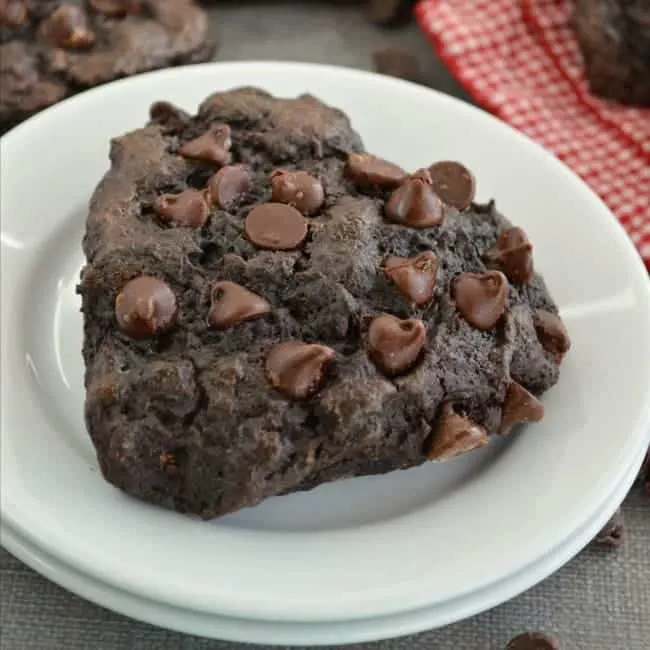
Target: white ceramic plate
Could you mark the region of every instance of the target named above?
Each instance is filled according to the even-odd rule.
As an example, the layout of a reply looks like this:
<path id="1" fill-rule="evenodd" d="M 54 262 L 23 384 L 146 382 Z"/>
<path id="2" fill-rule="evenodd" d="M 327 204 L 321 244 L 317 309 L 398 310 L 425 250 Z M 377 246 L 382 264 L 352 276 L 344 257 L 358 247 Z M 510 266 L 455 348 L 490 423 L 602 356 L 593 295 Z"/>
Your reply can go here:
<path id="1" fill-rule="evenodd" d="M 488 609 L 517 595 L 535 581 L 553 572 L 591 540 L 613 513 L 627 493 L 638 472 L 640 460 L 646 450 L 643 445 L 639 450 L 639 458 L 623 475 L 621 480 L 605 503 L 600 507 L 595 517 L 571 536 L 566 542 L 537 562 L 514 575 L 487 588 L 437 606 L 389 616 L 340 622 L 318 623 L 294 623 L 239 619 L 193 611 L 142 598 L 92 579 L 50 556 L 4 525 L 1 540 L 6 548 L 38 572 L 79 595 L 122 614 L 164 627 L 187 633 L 232 641 L 254 643 L 304 645 L 314 646 L 372 641 L 410 634 L 445 625 Z"/>
<path id="2" fill-rule="evenodd" d="M 586 186 L 550 155 L 492 117 L 456 100 L 408 83 L 350 70 L 299 64 L 235 63 L 173 69 L 112 84 L 68 100 L 22 125 L 3 138 L 0 151 L 2 232 L 2 377 L 2 517 L 12 529 L 48 554 L 92 578 L 143 597 L 202 612 L 253 619 L 319 622 L 383 616 L 442 604 L 496 584 L 537 561 L 593 518 L 649 434 L 650 404 L 650 285 L 640 260 L 617 222 Z M 527 230 L 536 247 L 536 263 L 557 299 L 574 342 L 559 385 L 546 396 L 546 421 L 500 445 L 447 464 L 324 486 L 310 493 L 274 499 L 256 508 L 207 524 L 131 500 L 102 481 L 82 421 L 81 323 L 74 288 L 82 260 L 79 243 L 87 200 L 106 167 L 109 137 L 143 124 L 150 102 L 164 98 L 191 110 L 211 91 L 252 84 L 289 97 L 308 90 L 347 111 L 371 150 L 413 170 L 437 159 L 460 158 L 479 178 L 479 199 L 497 196 L 497 206 Z"/>

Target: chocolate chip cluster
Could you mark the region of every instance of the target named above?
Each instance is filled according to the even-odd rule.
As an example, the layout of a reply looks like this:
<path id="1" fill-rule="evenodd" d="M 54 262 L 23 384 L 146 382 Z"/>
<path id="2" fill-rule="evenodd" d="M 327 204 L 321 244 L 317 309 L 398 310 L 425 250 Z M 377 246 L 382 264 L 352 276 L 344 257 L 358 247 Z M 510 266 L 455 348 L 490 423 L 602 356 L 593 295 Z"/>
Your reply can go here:
<path id="1" fill-rule="evenodd" d="M 358 192 L 381 198 L 384 220 L 403 228 L 434 229 L 473 205 L 476 185 L 474 175 L 458 161 L 440 161 L 410 175 L 397 165 L 368 153 L 350 153 L 345 164 L 345 175 Z M 177 155 L 215 168 L 203 189 L 190 188 L 176 194 L 161 194 L 152 205 L 156 218 L 167 226 L 200 229 L 206 225 L 213 207 L 226 210 L 252 190 L 252 172 L 247 166 L 231 162 L 232 133 L 228 124 L 218 124 L 178 148 Z M 487 271 L 480 273 L 462 272 L 451 280 L 448 293 L 460 317 L 474 328 L 487 332 L 501 325 L 508 310 L 510 286 L 523 286 L 534 278 L 532 247 L 523 229 L 511 227 L 500 234 L 494 247 L 482 252 Z M 253 205 L 243 220 L 243 235 L 255 248 L 270 251 L 295 251 L 302 246 L 314 226 L 309 218 L 320 214 L 327 198 L 321 180 L 304 170 L 273 169 L 267 178 L 270 200 Z M 324 385 L 329 367 L 336 358 L 335 350 L 323 344 L 292 340 L 276 343 L 266 353 L 264 365 L 268 383 L 290 400 L 304 400 L 316 394 Z M 401 318 L 389 313 L 379 313 L 370 318 L 365 336 L 365 351 L 382 374 L 391 379 L 412 372 L 422 357 L 429 337 L 425 323 L 417 318 Z M 171 289 L 160 279 L 142 275 L 131 280 L 120 292 L 115 303 L 116 321 L 123 332 L 134 338 L 153 337 L 174 326 L 178 303 Z M 389 255 L 382 261 L 381 270 L 411 309 L 425 307 L 434 300 L 437 277 L 441 262 L 432 250 L 422 251 L 411 257 Z M 205 319 L 210 327 L 220 331 L 274 312 L 272 302 L 235 282 L 220 279 L 212 285 L 210 307 Z M 448 402 L 443 402 L 435 430 L 427 443 L 426 456 L 432 460 L 443 460 L 487 444 L 488 432 Z M 498 434 L 507 434 L 516 423 L 539 421 L 543 416 L 543 405 L 521 385 L 512 380 L 506 391 Z M 535 330 L 541 344 L 559 364 L 570 343 L 565 327 L 554 313 L 538 310 L 534 317 Z M 179 117 L 159 103 L 152 108 L 152 114 L 168 113 L 162 123 Z"/>

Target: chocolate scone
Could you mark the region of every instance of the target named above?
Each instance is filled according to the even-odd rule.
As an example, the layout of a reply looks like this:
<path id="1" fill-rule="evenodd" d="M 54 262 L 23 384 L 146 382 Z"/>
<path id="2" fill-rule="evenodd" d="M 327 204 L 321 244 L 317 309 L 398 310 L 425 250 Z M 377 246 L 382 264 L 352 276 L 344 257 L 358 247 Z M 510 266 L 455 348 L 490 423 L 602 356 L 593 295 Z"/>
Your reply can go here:
<path id="1" fill-rule="evenodd" d="M 74 93 L 114 79 L 169 66 L 209 60 L 217 47 L 210 33 L 207 14 L 190 0 L 0 0 L 0 132 L 7 130 L 24 119 Z"/>
<path id="2" fill-rule="evenodd" d="M 588 81 L 593 92 L 608 98 L 629 104 L 650 105 L 650 0 L 576 0 L 574 21 L 577 35 L 583 54 Z"/>
<path id="3" fill-rule="evenodd" d="M 242 88 L 209 96 L 193 117 L 163 101 L 151 107 L 151 124 L 112 141 L 111 167 L 92 197 L 83 246 L 87 259 L 79 288 L 83 307 L 87 423 L 105 479 L 136 497 L 208 518 L 255 504 L 268 497 L 311 488 L 327 481 L 412 467 L 429 460 L 444 460 L 487 444 L 489 434 L 507 435 L 517 423 L 541 420 L 543 409 L 537 397 L 555 383 L 570 340 L 540 276 L 533 271 L 532 246 L 525 234 L 500 215 L 494 203 L 474 204 L 474 175 L 459 163 L 444 160 L 411 174 L 396 165 L 365 152 L 346 115 L 311 96 L 279 100 L 256 88 Z"/>

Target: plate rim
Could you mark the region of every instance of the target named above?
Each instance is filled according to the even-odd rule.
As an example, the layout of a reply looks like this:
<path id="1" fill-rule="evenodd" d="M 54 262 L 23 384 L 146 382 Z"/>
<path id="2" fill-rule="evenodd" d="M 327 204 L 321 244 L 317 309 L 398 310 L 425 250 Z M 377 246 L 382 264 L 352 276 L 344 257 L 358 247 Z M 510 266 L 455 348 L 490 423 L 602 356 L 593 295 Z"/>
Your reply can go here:
<path id="1" fill-rule="evenodd" d="M 262 643 L 273 646 L 301 646 L 306 644 L 315 647 L 331 645 L 376 642 L 437 629 L 470 618 L 517 597 L 534 585 L 544 580 L 560 569 L 573 557 L 585 549 L 620 506 L 634 483 L 643 460 L 644 450 L 641 446 L 639 456 L 590 521 L 578 528 L 562 544 L 534 563 L 512 576 L 505 577 L 496 584 L 446 603 L 372 619 L 354 619 L 335 623 L 337 629 L 332 631 L 332 623 L 249 620 L 183 609 L 173 604 L 157 601 L 126 591 L 87 575 L 34 545 L 6 527 L 0 526 L 3 548 L 42 576 L 81 598 L 119 614 L 163 629 L 236 643 Z M 182 615 L 198 616 L 204 625 L 210 620 L 211 632 L 192 626 L 187 619 L 180 624 L 178 617 L 171 626 L 156 612 L 173 612 L 175 616 Z M 245 632 L 251 622 L 256 625 L 255 635 Z M 115 606 L 115 598 L 126 598 L 128 604 Z M 229 630 L 225 632 L 214 629 L 225 624 Z M 447 613 L 436 616 L 436 610 L 446 608 Z M 271 628 L 276 638 L 268 639 Z M 500 594 L 488 595 L 498 589 Z M 140 607 L 145 603 L 146 613 Z M 7 532 L 10 541 L 7 545 Z"/>

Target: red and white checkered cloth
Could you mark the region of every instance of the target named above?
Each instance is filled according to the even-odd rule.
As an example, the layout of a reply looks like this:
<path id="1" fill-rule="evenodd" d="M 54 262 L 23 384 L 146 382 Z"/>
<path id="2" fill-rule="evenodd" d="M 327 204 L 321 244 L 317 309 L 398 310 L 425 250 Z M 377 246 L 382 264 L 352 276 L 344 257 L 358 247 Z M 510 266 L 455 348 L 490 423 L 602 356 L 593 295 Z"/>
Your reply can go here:
<path id="1" fill-rule="evenodd" d="M 572 0 L 422 0 L 416 7 L 417 20 L 430 39 L 437 53 L 477 102 L 551 151 L 582 177 L 607 204 L 626 229 L 650 271 L 650 109 L 627 107 L 597 98 L 590 93 L 585 79 L 581 54 L 570 23 L 573 4 Z"/>

